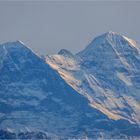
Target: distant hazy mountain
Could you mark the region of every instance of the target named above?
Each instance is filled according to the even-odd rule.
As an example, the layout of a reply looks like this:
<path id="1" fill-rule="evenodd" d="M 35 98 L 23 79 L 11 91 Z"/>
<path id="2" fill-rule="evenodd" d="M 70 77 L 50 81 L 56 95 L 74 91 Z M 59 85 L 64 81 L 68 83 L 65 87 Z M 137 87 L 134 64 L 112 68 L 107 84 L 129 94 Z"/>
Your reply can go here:
<path id="1" fill-rule="evenodd" d="M 82 51 L 75 55 L 64 49 L 55 55 L 47 55 L 44 60 L 28 48 L 21 41 L 11 42 L 0 45 L 0 138 L 13 138 L 30 139 L 65 138 L 96 138 L 100 137 L 107 138 L 117 138 L 140 137 L 140 46 L 134 41 L 118 34 L 112 32 L 108 32 L 96 38 Z"/>

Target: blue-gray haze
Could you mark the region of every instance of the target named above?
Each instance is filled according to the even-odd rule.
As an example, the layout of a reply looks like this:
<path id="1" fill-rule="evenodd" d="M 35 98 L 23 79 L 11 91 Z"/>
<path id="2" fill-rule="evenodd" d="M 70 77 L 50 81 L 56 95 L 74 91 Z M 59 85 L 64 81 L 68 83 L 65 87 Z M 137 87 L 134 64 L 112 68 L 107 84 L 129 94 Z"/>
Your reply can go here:
<path id="1" fill-rule="evenodd" d="M 57 53 L 60 49 L 64 48 L 69 50 L 75 53 L 81 50 L 95 37 L 103 33 L 111 30 L 127 36 L 134 39 L 140 43 L 140 1 L 115 1 L 117 2 L 109 1 L 75 1 L 0 1 L 0 41 L 1 43 L 9 41 L 21 40 L 30 47 L 36 52 L 40 54 L 48 54 Z"/>

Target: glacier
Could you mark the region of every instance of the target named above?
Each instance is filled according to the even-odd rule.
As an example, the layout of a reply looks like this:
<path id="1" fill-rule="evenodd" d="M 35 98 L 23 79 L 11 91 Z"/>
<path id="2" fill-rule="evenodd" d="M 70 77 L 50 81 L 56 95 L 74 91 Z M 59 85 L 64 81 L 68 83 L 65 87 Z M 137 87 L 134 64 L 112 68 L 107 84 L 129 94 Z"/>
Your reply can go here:
<path id="1" fill-rule="evenodd" d="M 0 138 L 20 138 L 22 139 L 27 138 L 31 139 L 39 138 L 43 139 L 52 138 L 62 138 L 66 139 L 71 138 L 96 138 L 100 137 L 109 138 L 131 138 L 140 136 L 140 57 L 140 46 L 135 41 L 117 33 L 111 32 L 107 32 L 94 39 L 85 49 L 75 55 L 65 49 L 60 50 L 58 54 L 48 55 L 42 58 L 20 41 L 8 42 L 0 45 Z"/>

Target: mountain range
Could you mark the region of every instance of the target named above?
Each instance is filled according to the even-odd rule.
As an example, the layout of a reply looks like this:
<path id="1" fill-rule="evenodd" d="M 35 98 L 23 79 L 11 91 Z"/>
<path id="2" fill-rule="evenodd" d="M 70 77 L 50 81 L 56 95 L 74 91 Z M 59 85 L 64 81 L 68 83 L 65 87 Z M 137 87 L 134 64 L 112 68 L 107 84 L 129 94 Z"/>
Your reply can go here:
<path id="1" fill-rule="evenodd" d="M 51 139 L 58 138 L 56 139 L 83 138 L 123 138 L 140 138 L 140 45 L 132 39 L 114 32 L 108 32 L 97 37 L 83 50 L 76 54 L 72 54 L 70 51 L 63 49 L 58 52 L 58 54 L 44 56 L 43 58 L 34 52 L 23 43 L 21 41 L 9 42 L 0 45 L 0 139 Z"/>

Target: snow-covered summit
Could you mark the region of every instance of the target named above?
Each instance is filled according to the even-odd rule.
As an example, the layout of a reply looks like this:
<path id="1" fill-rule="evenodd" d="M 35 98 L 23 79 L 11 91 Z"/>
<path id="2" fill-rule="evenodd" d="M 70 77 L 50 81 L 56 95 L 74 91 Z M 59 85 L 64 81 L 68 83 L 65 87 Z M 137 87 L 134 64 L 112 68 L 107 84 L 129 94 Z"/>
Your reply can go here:
<path id="1" fill-rule="evenodd" d="M 99 53 L 103 51 L 104 54 L 104 52 L 115 51 L 119 53 L 127 53 L 128 51 L 132 51 L 133 48 L 133 51 L 140 51 L 140 47 L 134 40 L 130 39 L 127 37 L 114 32 L 107 32 L 99 36 L 94 39 L 93 40 L 84 50 L 77 54 L 84 56 L 84 52 L 85 54 L 85 56 L 90 54 L 93 55 L 92 52 L 100 51 L 99 52 Z"/>
<path id="2" fill-rule="evenodd" d="M 125 67 L 126 69 L 131 68 L 131 71 L 139 69 L 139 65 L 137 60 L 136 62 L 136 59 L 139 59 L 140 50 L 140 46 L 133 40 L 119 34 L 112 32 L 108 32 L 96 38 L 82 51 L 77 54 L 84 62 L 85 67 L 88 63 L 90 63 L 91 62 L 95 64 L 97 69 L 98 66 L 103 67 L 101 66 L 108 68 L 110 67 L 110 69 L 118 67 L 120 65 L 124 65 L 121 67 Z M 111 64 L 113 65 L 110 65 Z"/>

